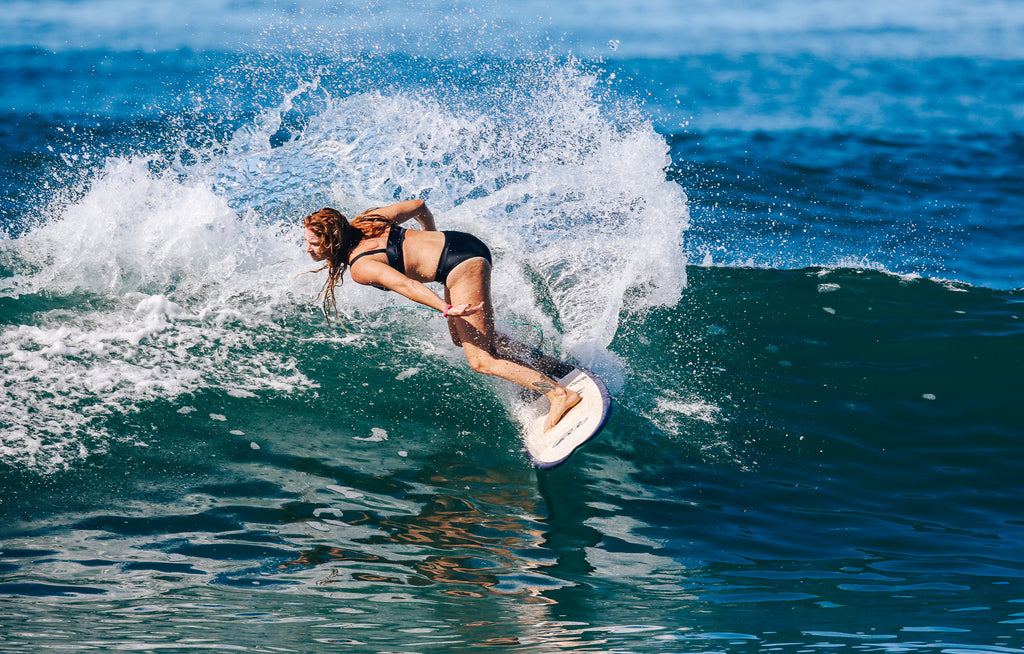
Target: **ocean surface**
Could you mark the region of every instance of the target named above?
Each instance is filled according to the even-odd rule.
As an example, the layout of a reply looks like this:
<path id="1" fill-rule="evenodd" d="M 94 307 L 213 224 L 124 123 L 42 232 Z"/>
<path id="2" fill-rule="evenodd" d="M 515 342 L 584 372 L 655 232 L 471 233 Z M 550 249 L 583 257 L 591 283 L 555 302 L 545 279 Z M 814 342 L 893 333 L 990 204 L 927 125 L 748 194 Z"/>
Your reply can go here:
<path id="1" fill-rule="evenodd" d="M 634 1 L 280 1 L 4 0 L 0 16 L 0 652 L 89 651 L 182 652 L 702 652 L 1024 654 L 1024 167 L 1024 3 L 1017 0 Z M 425 198 L 442 228 L 473 231 L 495 252 L 494 299 L 502 329 L 547 352 L 589 366 L 606 379 L 615 407 L 605 431 L 556 470 L 537 472 L 522 450 L 515 389 L 472 372 L 437 317 L 392 295 L 348 282 L 339 290 L 340 320 L 328 326 L 316 301 L 322 278 L 302 248 L 301 217 L 327 204 L 349 212 L 406 198 Z"/>

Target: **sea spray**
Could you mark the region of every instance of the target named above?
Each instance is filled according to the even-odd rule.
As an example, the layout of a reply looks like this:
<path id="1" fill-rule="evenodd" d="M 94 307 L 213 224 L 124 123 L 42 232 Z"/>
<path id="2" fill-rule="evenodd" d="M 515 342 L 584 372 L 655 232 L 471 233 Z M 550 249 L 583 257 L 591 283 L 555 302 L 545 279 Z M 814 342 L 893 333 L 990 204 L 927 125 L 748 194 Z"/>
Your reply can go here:
<path id="1" fill-rule="evenodd" d="M 348 213 L 410 197 L 426 199 L 438 218 L 439 228 L 465 229 L 482 237 L 496 254 L 494 296 L 499 310 L 511 311 L 561 332 L 561 346 L 591 364 L 616 333 L 620 313 L 675 303 L 685 282 L 685 258 L 679 253 L 688 218 L 685 193 L 664 177 L 669 161 L 667 143 L 634 110 L 606 105 L 597 89 L 597 77 L 576 63 L 543 63 L 536 71 L 517 70 L 522 79 L 461 93 L 456 100 L 425 92 L 361 93 L 338 97 L 311 83 L 309 92 L 321 96 L 318 103 L 306 98 L 305 106 L 319 105 L 300 130 L 279 148 L 270 147 L 269 131 L 281 123 L 269 120 L 262 151 L 253 151 L 253 125 L 235 135 L 245 144 L 215 163 L 214 186 L 236 209 L 281 214 L 284 206 L 300 217 L 327 202 Z M 282 112 L 295 107 L 296 94 L 285 94 Z"/>

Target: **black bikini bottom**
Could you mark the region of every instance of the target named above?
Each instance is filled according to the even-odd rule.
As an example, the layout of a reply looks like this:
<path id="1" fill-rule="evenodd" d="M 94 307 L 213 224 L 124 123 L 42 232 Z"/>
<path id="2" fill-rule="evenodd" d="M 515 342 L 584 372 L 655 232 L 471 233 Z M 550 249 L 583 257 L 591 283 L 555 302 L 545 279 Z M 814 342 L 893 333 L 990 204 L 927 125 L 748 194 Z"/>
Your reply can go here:
<path id="1" fill-rule="evenodd" d="M 479 257 L 486 259 L 488 263 L 492 262 L 491 254 L 487 246 L 478 238 L 470 234 L 457 231 L 444 231 L 446 239 L 438 263 L 435 281 L 445 284 L 448 276 L 455 267 L 467 260 Z"/>

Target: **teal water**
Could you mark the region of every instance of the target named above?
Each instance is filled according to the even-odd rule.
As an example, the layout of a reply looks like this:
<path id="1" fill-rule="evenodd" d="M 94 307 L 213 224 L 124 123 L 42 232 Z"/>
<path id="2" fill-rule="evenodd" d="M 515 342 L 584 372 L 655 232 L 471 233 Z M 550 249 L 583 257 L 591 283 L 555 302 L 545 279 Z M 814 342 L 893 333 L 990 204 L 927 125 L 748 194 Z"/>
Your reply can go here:
<path id="1" fill-rule="evenodd" d="M 6 471 L 3 593 L 7 596 L 5 650 L 33 650 L 75 643 L 101 649 L 229 646 L 262 652 L 270 642 L 307 652 L 320 649 L 467 648 L 796 651 L 819 646 L 943 651 L 960 643 L 1012 648 L 1020 606 L 1021 524 L 1014 510 L 1023 487 L 1015 455 L 1022 423 L 1011 403 L 1024 340 L 1018 295 L 855 270 L 767 271 L 695 267 L 681 303 L 633 319 L 611 345 L 625 371 L 615 413 L 604 433 L 561 468 L 540 474 L 530 467 L 498 388 L 473 376 L 454 358 L 438 362 L 430 337 L 399 332 L 408 347 L 394 348 L 395 335 L 349 325 L 353 332 L 326 340 L 315 316 L 293 314 L 275 347 L 295 358 L 296 373 L 318 381 L 314 390 L 241 394 L 214 387 L 107 419 L 105 448 L 57 474 Z M 176 340 L 178 327 L 170 323 L 154 340 Z"/>
<path id="2" fill-rule="evenodd" d="M 1019 83 L 1024 14 L 1014 1 L 959 7 L 927 0 L 899 12 L 880 2 L 799 7 L 785 3 L 605 4 L 370 3 L 364 7 L 184 2 L 172 16 L 155 5 L 114 1 L 7 3 L 1 19 L 0 72 L 0 651 L 497 652 L 1022 652 L 1024 531 L 1019 396 L 1024 358 L 1021 261 L 1024 91 Z M 297 219 L 327 203 L 349 211 L 407 196 L 426 198 L 442 227 L 476 232 L 495 252 L 495 304 L 503 328 L 547 352 L 588 365 L 606 380 L 616 406 L 605 430 L 559 469 L 537 472 L 522 449 L 514 388 L 472 373 L 435 316 L 371 288 L 345 283 L 337 325 L 324 323 Z"/>

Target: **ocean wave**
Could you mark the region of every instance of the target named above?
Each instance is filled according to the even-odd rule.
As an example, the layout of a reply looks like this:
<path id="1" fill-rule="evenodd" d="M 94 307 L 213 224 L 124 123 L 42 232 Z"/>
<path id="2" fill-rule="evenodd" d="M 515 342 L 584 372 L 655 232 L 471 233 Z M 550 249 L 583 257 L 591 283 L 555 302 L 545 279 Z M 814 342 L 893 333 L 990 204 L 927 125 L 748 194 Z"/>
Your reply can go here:
<path id="1" fill-rule="evenodd" d="M 687 271 L 678 249 L 688 220 L 685 193 L 665 177 L 669 147 L 650 124 L 626 106 L 611 111 L 600 96 L 596 77 L 582 65 L 545 61 L 506 85 L 452 97 L 405 91 L 340 94 L 315 80 L 301 84 L 220 142 L 169 153 L 108 158 L 100 164 L 82 162 L 89 175 L 69 200 L 54 203 L 41 223 L 18 238 L 0 241 L 0 295 L 11 309 L 11 321 L 1 332 L 7 385 L 3 428 L 5 461 L 46 470 L 59 469 L 118 438 L 105 427 L 107 419 L 147 404 L 210 391 L 288 392 L 316 387 L 289 351 L 306 339 L 318 279 L 300 246 L 300 217 L 328 203 L 350 212 L 408 197 L 426 198 L 443 228 L 465 229 L 481 236 L 495 251 L 494 295 L 499 317 L 524 321 L 545 331 L 548 347 L 588 363 L 616 364 L 608 349 L 622 313 L 677 302 Z M 393 304 L 393 297 L 349 283 L 340 289 L 344 329 L 358 329 L 358 316 Z M 389 315 L 392 322 L 415 326 L 416 317 Z M 39 297 L 54 298 L 57 306 L 33 309 Z"/>

